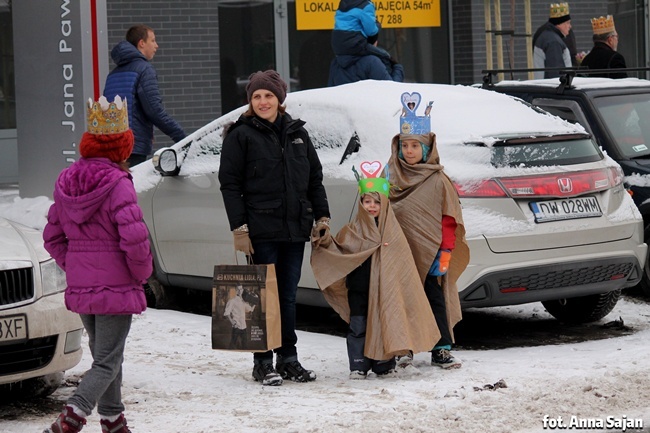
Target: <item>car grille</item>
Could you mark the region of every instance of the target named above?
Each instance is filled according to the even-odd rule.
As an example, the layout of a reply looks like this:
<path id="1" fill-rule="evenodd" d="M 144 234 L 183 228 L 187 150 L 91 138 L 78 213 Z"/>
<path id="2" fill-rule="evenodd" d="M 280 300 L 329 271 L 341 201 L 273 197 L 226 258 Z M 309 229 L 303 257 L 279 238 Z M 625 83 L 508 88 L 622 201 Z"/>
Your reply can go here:
<path id="1" fill-rule="evenodd" d="M 0 346 L 0 375 L 7 375 L 27 371 L 39 369 L 51 362 L 55 352 L 57 344 L 58 335 L 34 339 L 21 343 Z"/>
<path id="2" fill-rule="evenodd" d="M 609 281 L 619 278 L 624 278 L 629 274 L 633 267 L 633 263 L 612 263 L 614 264 L 586 267 L 556 271 L 551 271 L 512 276 L 507 278 L 502 278 L 498 280 L 498 290 L 505 290 L 518 287 L 524 287 L 528 290 L 542 290 L 546 288 L 569 287 Z"/>
<path id="3" fill-rule="evenodd" d="M 24 268 L 22 269 L 13 269 L 0 271 L 0 305 L 8 305 L 31 299 L 33 298 L 34 294 L 33 268 Z"/>

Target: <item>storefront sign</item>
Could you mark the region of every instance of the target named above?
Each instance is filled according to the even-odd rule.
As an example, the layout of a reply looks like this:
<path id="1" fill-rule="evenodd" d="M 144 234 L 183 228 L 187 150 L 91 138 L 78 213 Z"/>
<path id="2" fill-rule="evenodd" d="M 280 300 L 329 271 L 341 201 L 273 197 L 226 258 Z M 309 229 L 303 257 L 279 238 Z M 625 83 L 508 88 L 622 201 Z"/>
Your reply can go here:
<path id="1" fill-rule="evenodd" d="M 373 2 L 375 6 L 377 19 L 383 28 L 437 27 L 441 26 L 440 0 L 379 0 Z M 313 0 L 296 0 L 296 8 L 297 30 L 329 30 L 334 28 L 334 15 L 338 7 L 339 1 Z"/>

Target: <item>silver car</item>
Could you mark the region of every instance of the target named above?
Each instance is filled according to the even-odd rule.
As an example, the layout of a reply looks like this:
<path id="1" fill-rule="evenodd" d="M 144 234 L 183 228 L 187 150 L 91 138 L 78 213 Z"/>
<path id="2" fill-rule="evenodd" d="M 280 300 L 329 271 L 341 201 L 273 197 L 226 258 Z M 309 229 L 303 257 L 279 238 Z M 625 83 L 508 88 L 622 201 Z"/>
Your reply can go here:
<path id="1" fill-rule="evenodd" d="M 602 153 L 582 127 L 532 108 L 511 96 L 465 86 L 366 81 L 343 86 L 290 93 L 286 100 L 287 111 L 295 118 L 302 118 L 322 161 L 334 232 L 350 220 L 356 208 L 357 188 L 352 169 L 364 161 L 388 161 L 391 139 L 399 130 L 401 94 L 419 92 L 423 103 L 418 116 L 432 100 L 431 123 L 445 170 L 455 183 L 460 194 L 471 257 L 469 265 L 458 283 L 463 308 L 508 305 L 541 301 L 549 312 L 558 319 L 576 322 L 598 321 L 613 309 L 622 289 L 638 283 L 646 256 L 641 217 L 624 186 L 619 165 Z M 155 293 L 162 304 L 180 288 L 211 290 L 214 264 L 245 263 L 244 256 L 235 254 L 217 177 L 224 124 L 236 120 L 246 107 L 242 107 L 213 121 L 172 147 L 157 150 L 152 164 L 142 164 L 133 169 L 141 207 L 151 234 L 155 260 Z M 310 247 L 306 246 L 298 303 L 326 306 L 314 279 L 309 263 Z"/>

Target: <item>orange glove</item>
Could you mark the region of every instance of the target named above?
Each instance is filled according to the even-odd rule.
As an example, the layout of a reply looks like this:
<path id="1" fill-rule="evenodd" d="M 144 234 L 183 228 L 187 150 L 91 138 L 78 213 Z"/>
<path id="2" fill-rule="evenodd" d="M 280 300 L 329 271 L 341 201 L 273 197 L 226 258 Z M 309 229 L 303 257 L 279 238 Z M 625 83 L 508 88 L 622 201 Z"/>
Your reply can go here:
<path id="1" fill-rule="evenodd" d="M 447 250 L 439 250 L 431 267 L 428 274 L 435 276 L 440 276 L 445 275 L 449 267 L 451 256 L 451 251 Z"/>

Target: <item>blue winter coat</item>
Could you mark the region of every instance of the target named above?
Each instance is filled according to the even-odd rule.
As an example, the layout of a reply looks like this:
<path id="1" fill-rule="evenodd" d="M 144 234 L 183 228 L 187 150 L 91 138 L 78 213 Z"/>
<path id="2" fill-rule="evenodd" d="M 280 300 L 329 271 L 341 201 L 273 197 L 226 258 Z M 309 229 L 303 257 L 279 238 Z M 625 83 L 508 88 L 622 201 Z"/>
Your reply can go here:
<path id="1" fill-rule="evenodd" d="M 391 65 L 388 60 L 384 61 L 375 55 L 355 56 L 341 55 L 343 56 L 336 56 L 332 61 L 330 66 L 328 86 L 335 86 L 359 81 L 368 79 L 379 80 L 386 80 L 402 82 L 404 78 L 404 74 L 403 65 L 396 63 Z"/>
<path id="2" fill-rule="evenodd" d="M 111 57 L 117 66 L 109 73 L 103 94 L 111 102 L 117 94 L 123 98 L 127 98 L 129 114 L 129 124 L 135 136 L 133 154 L 149 156 L 152 152 L 153 146 L 153 124 L 176 142 L 182 140 L 186 135 L 183 129 L 164 109 L 159 89 L 156 71 L 143 54 L 137 48 L 127 41 L 122 41 L 111 50 Z"/>
<path id="3" fill-rule="evenodd" d="M 380 28 L 376 18 L 375 8 L 373 3 L 368 0 L 342 0 L 339 4 L 338 8 L 335 14 L 335 24 L 332 33 L 332 48 L 335 55 L 363 55 L 368 54 L 367 49 L 369 42 L 368 38 L 372 37 L 376 40 Z"/>

